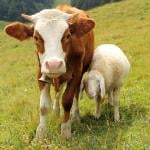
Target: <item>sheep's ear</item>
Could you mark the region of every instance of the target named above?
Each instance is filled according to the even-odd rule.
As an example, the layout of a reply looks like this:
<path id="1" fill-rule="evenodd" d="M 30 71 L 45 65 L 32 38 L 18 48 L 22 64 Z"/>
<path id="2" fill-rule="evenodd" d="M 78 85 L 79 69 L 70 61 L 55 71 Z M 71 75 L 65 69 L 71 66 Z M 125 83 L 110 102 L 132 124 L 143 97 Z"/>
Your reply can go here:
<path id="1" fill-rule="evenodd" d="M 80 94 L 80 99 L 84 98 L 83 97 L 83 91 L 85 88 L 85 79 L 82 79 L 80 86 L 80 91 L 79 96 Z"/>
<path id="2" fill-rule="evenodd" d="M 99 82 L 99 86 L 100 90 L 101 99 L 103 99 L 105 95 L 105 83 L 104 78 L 101 78 Z"/>

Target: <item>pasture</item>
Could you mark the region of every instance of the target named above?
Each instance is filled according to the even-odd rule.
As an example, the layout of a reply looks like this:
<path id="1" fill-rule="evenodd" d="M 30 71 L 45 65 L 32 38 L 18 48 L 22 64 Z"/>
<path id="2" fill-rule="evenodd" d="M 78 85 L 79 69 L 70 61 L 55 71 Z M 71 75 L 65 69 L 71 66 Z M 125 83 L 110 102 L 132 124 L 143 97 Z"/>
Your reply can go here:
<path id="1" fill-rule="evenodd" d="M 81 120 L 81 124 L 72 124 L 72 138 L 68 140 L 64 140 L 60 135 L 60 125 L 62 117 L 62 108 L 61 110 L 61 118 L 56 118 L 52 110 L 50 111 L 47 124 L 49 133 L 48 138 L 37 142 L 33 142 L 34 135 L 39 121 L 39 90 L 37 84 L 37 60 L 35 51 L 36 49 L 33 40 L 31 40 L 20 42 L 7 36 L 3 30 L 7 22 L 0 22 L 0 93 L 0 149 L 9 150 L 37 150 L 41 149 L 68 150 L 85 150 L 114 149 L 121 150 L 125 149 L 134 150 L 146 150 L 150 149 L 150 73 L 150 0 L 126 0 L 121 2 L 110 4 L 95 8 L 89 11 L 90 16 L 96 21 L 95 36 L 95 46 L 105 43 L 114 43 L 124 50 L 131 64 L 131 69 L 128 77 L 121 91 L 120 100 L 120 107 L 121 121 L 117 123 L 113 122 L 112 108 L 107 105 L 107 101 L 103 104 L 101 117 L 98 121 L 94 117 L 94 113 L 95 101 L 89 100 L 84 93 L 84 99 L 79 101 Z"/>

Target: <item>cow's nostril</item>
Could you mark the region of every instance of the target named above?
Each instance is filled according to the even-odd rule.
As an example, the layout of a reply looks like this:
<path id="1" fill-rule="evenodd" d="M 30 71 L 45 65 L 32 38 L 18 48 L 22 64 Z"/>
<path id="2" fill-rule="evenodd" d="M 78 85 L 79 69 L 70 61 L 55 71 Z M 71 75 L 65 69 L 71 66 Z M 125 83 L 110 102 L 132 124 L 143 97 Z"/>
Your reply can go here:
<path id="1" fill-rule="evenodd" d="M 54 60 L 52 61 L 46 61 L 46 63 L 45 64 L 47 69 L 49 70 L 58 69 L 62 66 L 63 62 L 62 61 Z"/>
<path id="2" fill-rule="evenodd" d="M 57 67 L 61 67 L 63 65 L 63 61 L 59 61 L 59 66 Z"/>

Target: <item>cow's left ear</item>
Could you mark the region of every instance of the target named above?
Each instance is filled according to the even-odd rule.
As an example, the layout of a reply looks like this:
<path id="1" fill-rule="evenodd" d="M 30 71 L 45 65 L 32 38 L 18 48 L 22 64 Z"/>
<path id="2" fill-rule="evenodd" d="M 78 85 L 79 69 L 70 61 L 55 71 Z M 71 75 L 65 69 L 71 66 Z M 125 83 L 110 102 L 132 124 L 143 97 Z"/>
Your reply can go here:
<path id="1" fill-rule="evenodd" d="M 8 24 L 5 28 L 5 32 L 9 35 L 21 41 L 25 40 L 33 36 L 34 31 L 34 27 L 33 26 L 29 26 L 19 22 L 14 22 L 16 23 L 13 23 L 9 25 Z"/>
<path id="2" fill-rule="evenodd" d="M 75 23 L 71 24 L 70 25 L 70 29 L 71 33 L 73 33 L 77 35 L 79 37 L 83 36 L 84 35 L 94 28 L 95 27 L 95 23 L 92 19 L 86 18 L 82 18 L 78 19 Z"/>

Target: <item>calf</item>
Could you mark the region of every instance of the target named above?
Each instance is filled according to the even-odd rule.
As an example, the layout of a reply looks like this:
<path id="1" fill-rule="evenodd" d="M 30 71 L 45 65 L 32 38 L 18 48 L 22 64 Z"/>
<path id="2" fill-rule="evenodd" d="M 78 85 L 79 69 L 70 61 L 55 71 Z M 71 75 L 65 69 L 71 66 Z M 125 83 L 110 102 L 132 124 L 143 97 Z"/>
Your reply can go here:
<path id="1" fill-rule="evenodd" d="M 9 25 L 4 28 L 7 34 L 21 41 L 28 39 L 32 37 L 34 40 L 37 47 L 37 54 L 39 62 L 39 68 L 38 79 L 40 79 L 43 75 L 48 78 L 52 79 L 57 77 L 58 85 L 60 85 L 65 82 L 67 85 L 62 97 L 62 104 L 64 111 L 64 117 L 63 122 L 61 126 L 61 133 L 63 137 L 67 138 L 71 137 L 70 110 L 74 99 L 76 106 L 80 87 L 80 84 L 82 76 L 89 66 L 93 55 L 94 45 L 94 36 L 92 30 L 94 28 L 95 24 L 93 20 L 89 18 L 87 14 L 83 11 L 73 8 L 69 6 L 63 6 L 63 10 L 60 6 L 56 9 L 47 9 L 40 11 L 40 12 L 30 16 L 23 14 L 22 13 L 22 17 L 31 22 L 34 25 L 30 26 L 26 25 L 20 22 L 16 22 Z M 46 128 L 46 120 L 50 105 L 51 98 L 50 97 L 50 83 L 44 82 L 39 81 L 39 86 L 41 94 L 40 97 L 40 122 L 36 132 L 36 137 L 40 138 L 45 136 Z M 79 113 L 76 114 L 79 115 Z"/>

